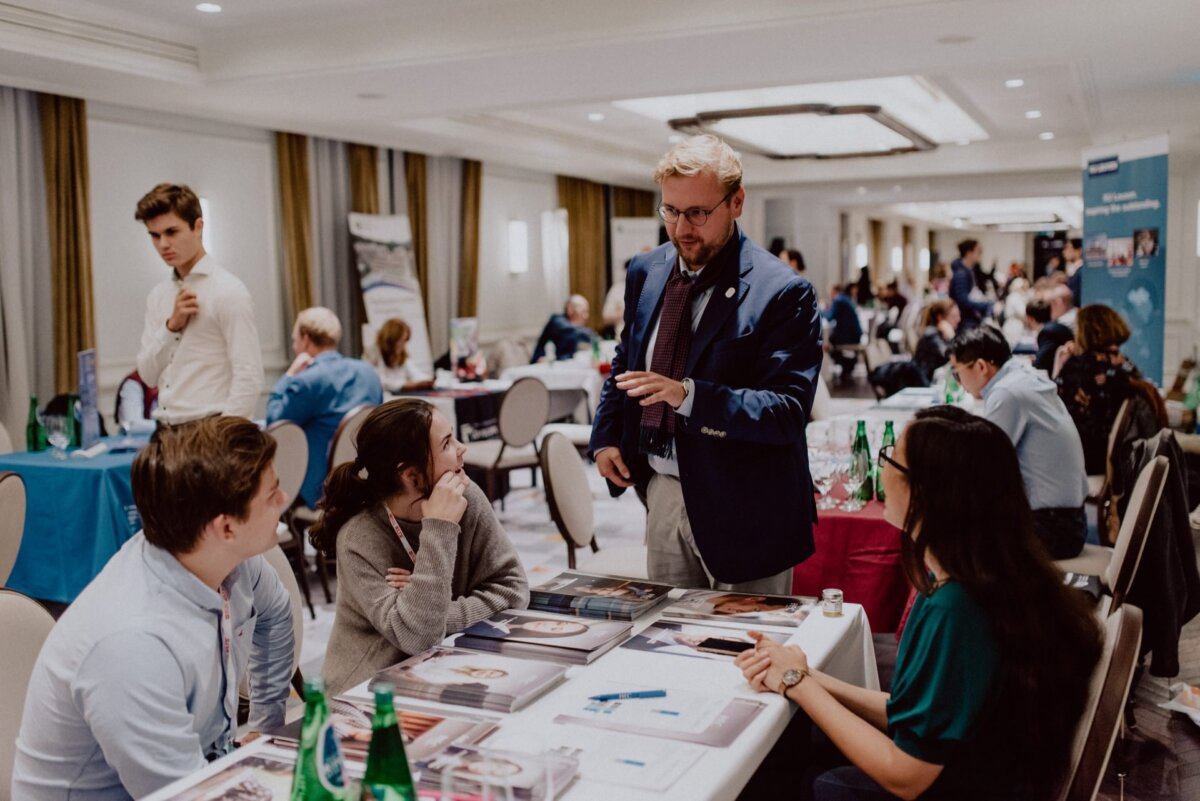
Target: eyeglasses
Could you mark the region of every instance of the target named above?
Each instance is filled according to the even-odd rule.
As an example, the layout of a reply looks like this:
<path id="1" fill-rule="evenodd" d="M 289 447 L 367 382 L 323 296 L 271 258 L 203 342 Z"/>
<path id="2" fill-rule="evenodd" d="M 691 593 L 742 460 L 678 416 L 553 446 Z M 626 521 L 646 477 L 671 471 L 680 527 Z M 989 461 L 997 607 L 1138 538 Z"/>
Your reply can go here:
<path id="1" fill-rule="evenodd" d="M 707 222 L 708 216 L 727 201 L 740 187 L 734 186 L 713 208 L 706 210 L 696 207 L 681 211 L 669 205 L 661 205 L 658 210 L 660 216 L 666 223 L 671 224 L 677 223 L 681 215 L 685 218 L 689 224 L 698 227 L 702 226 Z"/>
<path id="2" fill-rule="evenodd" d="M 892 458 L 895 448 L 895 444 L 889 444 L 881 448 L 878 455 L 879 461 L 885 462 L 901 473 L 906 475 L 909 473 L 909 469 Z"/>
<path id="3" fill-rule="evenodd" d="M 950 368 L 950 371 L 957 382 L 960 384 L 962 383 L 958 368 L 969 368 L 980 360 L 975 359 L 968 362 L 959 362 L 958 367 Z"/>

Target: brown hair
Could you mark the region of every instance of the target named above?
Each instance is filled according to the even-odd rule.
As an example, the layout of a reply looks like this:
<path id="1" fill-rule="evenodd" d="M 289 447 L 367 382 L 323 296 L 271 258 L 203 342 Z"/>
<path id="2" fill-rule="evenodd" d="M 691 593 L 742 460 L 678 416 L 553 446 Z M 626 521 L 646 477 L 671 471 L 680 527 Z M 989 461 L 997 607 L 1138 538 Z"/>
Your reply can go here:
<path id="1" fill-rule="evenodd" d="M 376 407 L 366 418 L 355 439 L 357 454 L 355 459 L 335 467 L 326 479 L 323 497 L 318 506 L 322 517 L 310 528 L 310 542 L 327 556 L 335 555 L 338 532 L 352 517 L 402 490 L 401 474 L 408 468 L 416 468 L 422 478 L 420 489 L 427 491 L 432 487 L 430 434 L 433 406 L 426 401 L 415 398 L 400 398 Z"/>
<path id="2" fill-rule="evenodd" d="M 135 220 L 142 222 L 147 222 L 168 213 L 175 213 L 194 230 L 196 221 L 203 217 L 199 199 L 189 186 L 163 183 L 156 186 L 139 200 L 135 213 Z"/>
<path id="3" fill-rule="evenodd" d="M 921 323 L 921 328 L 926 328 L 936 326 L 939 321 L 947 316 L 956 304 L 953 300 L 945 299 L 936 299 L 929 303 L 926 307 L 923 313 Z"/>
<path id="4" fill-rule="evenodd" d="M 1129 339 L 1131 333 L 1129 327 L 1116 311 L 1104 304 L 1090 304 L 1079 309 L 1076 314 L 1076 332 L 1075 343 L 1080 352 L 1105 352 L 1117 348 Z"/>
<path id="5" fill-rule="evenodd" d="M 274 459 L 276 444 L 275 439 L 247 419 L 229 416 L 213 416 L 175 427 L 158 429 L 147 446 L 138 453 L 131 470 L 133 494 L 148 542 L 175 554 L 189 553 L 196 547 L 204 527 L 216 517 L 227 514 L 241 521 L 247 517 L 251 501 L 258 492 L 263 473 Z"/>
<path id="6" fill-rule="evenodd" d="M 403 366 L 407 360 L 407 349 L 398 360 L 394 356 L 395 345 L 402 339 L 411 339 L 411 328 L 407 323 L 398 318 L 391 318 L 384 323 L 379 330 L 376 337 L 376 344 L 379 350 L 381 359 L 388 368 Z"/>

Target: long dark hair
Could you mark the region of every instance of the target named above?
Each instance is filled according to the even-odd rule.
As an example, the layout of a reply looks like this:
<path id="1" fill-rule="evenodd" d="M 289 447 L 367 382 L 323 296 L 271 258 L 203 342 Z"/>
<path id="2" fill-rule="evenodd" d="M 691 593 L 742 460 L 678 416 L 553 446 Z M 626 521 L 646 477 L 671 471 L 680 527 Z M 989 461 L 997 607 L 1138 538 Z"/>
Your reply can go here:
<path id="1" fill-rule="evenodd" d="M 323 498 L 319 504 L 320 517 L 310 530 L 310 543 L 329 557 L 335 554 L 338 533 L 347 521 L 368 507 L 402 491 L 401 474 L 407 468 L 418 468 L 422 490 L 427 492 L 432 458 L 429 435 L 433 408 L 428 402 L 414 398 L 400 398 L 378 406 L 366 418 L 355 439 L 357 450 L 356 458 L 333 469 L 326 479 Z"/>
<path id="2" fill-rule="evenodd" d="M 1100 630 L 1081 593 L 1066 586 L 1034 530 L 1033 520 L 1014 447 L 1006 434 L 997 425 L 956 407 L 940 406 L 920 411 L 903 435 L 910 499 L 901 540 L 903 568 L 917 591 L 929 596 L 937 586 L 924 565 L 927 551 L 986 613 L 1003 659 L 1000 692 L 983 736 L 1013 754 L 1039 785 L 1051 785 L 1068 763 L 1073 734 L 1085 704 L 1089 678 L 1102 650 Z"/>

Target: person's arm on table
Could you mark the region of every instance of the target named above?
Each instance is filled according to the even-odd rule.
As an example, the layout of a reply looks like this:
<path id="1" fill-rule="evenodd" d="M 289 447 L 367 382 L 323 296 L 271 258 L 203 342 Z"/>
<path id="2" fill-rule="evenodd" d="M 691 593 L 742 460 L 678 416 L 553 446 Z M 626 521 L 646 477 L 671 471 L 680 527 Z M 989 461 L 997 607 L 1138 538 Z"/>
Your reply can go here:
<path id="1" fill-rule="evenodd" d="M 232 379 L 225 407 L 225 414 L 253 418 L 255 409 L 263 382 L 263 369 L 260 342 L 254 319 L 253 304 L 247 291 L 241 290 L 224 299 L 218 314 L 232 370 Z"/>
<path id="2" fill-rule="evenodd" d="M 487 571 L 487 577 L 463 595 L 451 601 L 446 617 L 446 634 L 455 633 L 504 609 L 527 608 L 529 600 L 528 583 L 517 552 L 496 517 L 491 505 L 478 487 L 472 484 L 467 487 L 467 493 L 478 496 L 475 503 L 469 505 L 460 524 L 464 530 L 473 530 L 471 562 Z"/>
<path id="3" fill-rule="evenodd" d="M 95 646 L 83 662 L 72 682 L 72 694 L 107 762 L 114 768 L 127 792 L 135 798 L 140 798 L 200 769 L 206 764 L 202 744 L 194 729 L 194 717 L 187 707 L 183 675 L 175 656 L 158 637 L 143 632 L 129 631 L 109 636 Z"/>
<path id="4" fill-rule="evenodd" d="M 760 692 L 779 692 L 784 672 L 791 669 L 810 673 L 787 691 L 786 696 L 797 703 L 820 729 L 826 734 L 843 755 L 889 792 L 903 799 L 915 799 L 927 790 L 940 775 L 944 766 L 917 759 L 899 748 L 885 732 L 844 705 L 819 680 L 813 682 L 804 651 L 794 646 L 783 646 L 763 638 L 755 632 L 751 634 L 760 641 L 758 649 L 740 655 L 737 662 L 753 688 Z"/>
<path id="5" fill-rule="evenodd" d="M 246 567 L 253 577 L 254 608 L 259 612 L 253 634 L 249 665 L 250 705 L 248 727 L 253 732 L 264 732 L 283 726 L 290 685 L 295 647 L 290 597 L 274 569 L 260 556 L 248 561 Z"/>

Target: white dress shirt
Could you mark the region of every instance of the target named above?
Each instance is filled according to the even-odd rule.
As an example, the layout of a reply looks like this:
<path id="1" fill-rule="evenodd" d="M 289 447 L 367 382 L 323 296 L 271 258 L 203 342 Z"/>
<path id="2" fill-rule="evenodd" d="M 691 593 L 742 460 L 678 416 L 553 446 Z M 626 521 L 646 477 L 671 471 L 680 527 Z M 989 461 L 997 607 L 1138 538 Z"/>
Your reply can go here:
<path id="1" fill-rule="evenodd" d="M 145 322 L 137 364 L 139 374 L 148 385 L 159 387 L 158 406 L 155 418 L 173 424 L 220 413 L 251 418 L 254 413 L 263 384 L 262 358 L 250 294 L 242 282 L 214 261 L 211 256 L 204 256 L 181 281 L 176 275 L 152 288 L 147 301 Z M 182 287 L 195 291 L 199 310 L 180 333 L 173 333 L 165 326 L 174 309 L 175 298 Z"/>

